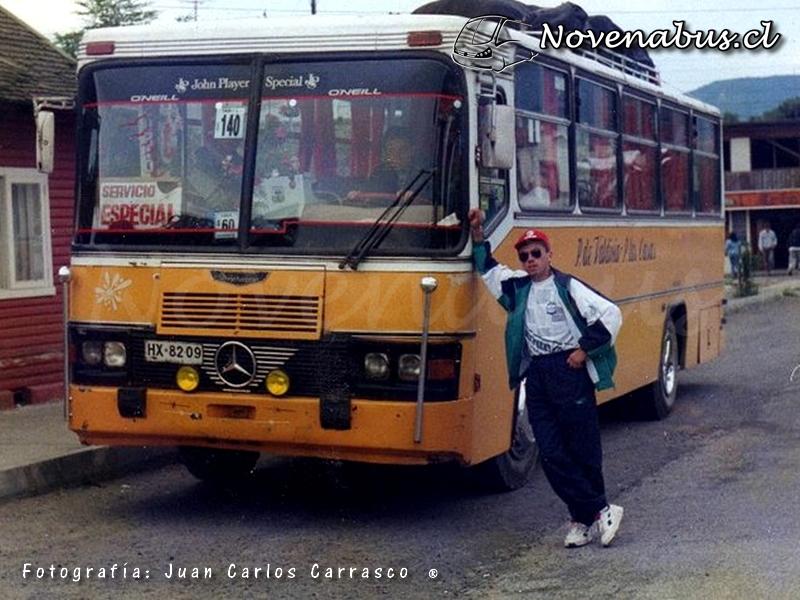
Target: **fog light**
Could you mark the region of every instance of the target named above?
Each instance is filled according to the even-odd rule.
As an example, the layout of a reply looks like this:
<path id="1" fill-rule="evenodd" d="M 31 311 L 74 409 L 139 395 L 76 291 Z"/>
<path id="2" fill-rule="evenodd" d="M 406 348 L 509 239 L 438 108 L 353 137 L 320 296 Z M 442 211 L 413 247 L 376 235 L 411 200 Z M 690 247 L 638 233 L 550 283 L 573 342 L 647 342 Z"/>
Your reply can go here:
<path id="1" fill-rule="evenodd" d="M 108 367 L 117 368 L 124 367 L 126 363 L 126 348 L 124 343 L 117 341 L 112 341 L 104 343 L 103 356 L 104 364 Z"/>
<path id="2" fill-rule="evenodd" d="M 388 378 L 390 370 L 389 367 L 389 360 L 387 355 L 383 353 L 370 353 L 365 356 L 364 363 L 364 369 L 366 377 L 373 380 L 384 380 Z"/>
<path id="3" fill-rule="evenodd" d="M 199 386 L 200 380 L 199 373 L 194 367 L 188 366 L 183 366 L 178 369 L 176 376 L 176 383 L 180 389 L 186 392 L 190 392 L 194 390 Z"/>
<path id="4" fill-rule="evenodd" d="M 275 396 L 283 396 L 288 392 L 290 383 L 289 377 L 283 370 L 274 370 L 269 372 L 266 379 L 266 388 L 269 393 Z"/>
<path id="5" fill-rule="evenodd" d="M 415 354 L 405 354 L 400 356 L 398 363 L 398 377 L 404 381 L 417 381 L 419 378 L 421 370 L 421 359 L 419 355 Z"/>

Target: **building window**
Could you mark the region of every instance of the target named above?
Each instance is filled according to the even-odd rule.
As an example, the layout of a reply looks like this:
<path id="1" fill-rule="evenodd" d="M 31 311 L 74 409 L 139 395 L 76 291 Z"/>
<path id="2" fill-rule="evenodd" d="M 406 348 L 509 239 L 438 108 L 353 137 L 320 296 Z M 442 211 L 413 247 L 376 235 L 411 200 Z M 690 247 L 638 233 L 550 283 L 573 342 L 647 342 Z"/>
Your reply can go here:
<path id="1" fill-rule="evenodd" d="M 54 295 L 48 197 L 47 176 L 32 169 L 0 169 L 0 299 Z"/>

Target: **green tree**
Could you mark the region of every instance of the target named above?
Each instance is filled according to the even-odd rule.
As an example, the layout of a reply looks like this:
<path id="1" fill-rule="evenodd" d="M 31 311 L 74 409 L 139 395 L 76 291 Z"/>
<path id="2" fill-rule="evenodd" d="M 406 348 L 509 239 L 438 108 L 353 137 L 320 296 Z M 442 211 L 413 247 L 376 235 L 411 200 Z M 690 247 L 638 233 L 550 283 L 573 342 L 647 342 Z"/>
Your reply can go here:
<path id="1" fill-rule="evenodd" d="M 86 30 L 104 27 L 123 26 L 149 23 L 156 19 L 158 15 L 157 11 L 150 9 L 148 0 L 77 0 L 78 9 L 75 13 L 84 18 L 85 26 L 81 30 L 55 35 L 55 44 L 64 51 L 74 57 L 76 56 L 78 47 L 83 34 Z"/>
<path id="2" fill-rule="evenodd" d="M 56 33 L 54 36 L 54 42 L 56 46 L 72 57 L 76 57 L 79 45 L 83 35 L 84 30 L 80 30 L 62 34 Z"/>
<path id="3" fill-rule="evenodd" d="M 725 124 L 737 123 L 741 121 L 739 117 L 738 114 L 729 111 L 725 111 L 723 115 L 723 120 Z"/>
<path id="4" fill-rule="evenodd" d="M 800 97 L 794 97 L 783 101 L 782 103 L 772 110 L 764 112 L 761 119 L 769 121 L 776 120 L 800 120 Z"/>

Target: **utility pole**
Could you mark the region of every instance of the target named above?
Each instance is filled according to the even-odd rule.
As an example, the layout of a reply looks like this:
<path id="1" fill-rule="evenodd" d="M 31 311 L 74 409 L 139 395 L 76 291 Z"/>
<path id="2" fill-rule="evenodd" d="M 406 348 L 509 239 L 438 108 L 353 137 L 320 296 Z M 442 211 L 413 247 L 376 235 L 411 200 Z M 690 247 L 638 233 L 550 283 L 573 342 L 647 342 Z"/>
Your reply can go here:
<path id="1" fill-rule="evenodd" d="M 185 3 L 189 3 L 193 6 L 192 13 L 193 13 L 192 17 L 195 22 L 198 20 L 198 13 L 199 5 L 203 3 L 206 0 L 181 0 Z"/>

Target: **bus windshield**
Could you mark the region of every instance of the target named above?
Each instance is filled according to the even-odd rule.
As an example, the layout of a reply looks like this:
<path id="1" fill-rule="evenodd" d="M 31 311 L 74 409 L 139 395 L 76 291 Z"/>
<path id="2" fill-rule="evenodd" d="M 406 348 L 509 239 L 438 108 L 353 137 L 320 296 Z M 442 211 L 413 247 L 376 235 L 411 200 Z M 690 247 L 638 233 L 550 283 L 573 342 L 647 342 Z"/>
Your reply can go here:
<path id="1" fill-rule="evenodd" d="M 230 251 L 344 255 L 374 226 L 393 220 L 369 253 L 380 255 L 439 255 L 453 253 L 463 244 L 467 194 L 461 187 L 464 157 L 463 122 L 463 85 L 454 68 L 441 60 L 418 58 L 392 60 L 390 74 L 385 61 L 375 59 L 254 64 L 250 59 L 239 61 L 135 62 L 87 68 L 80 81 L 79 197 L 76 245 L 86 249 L 125 248 L 190 250 L 226 249 Z"/>

